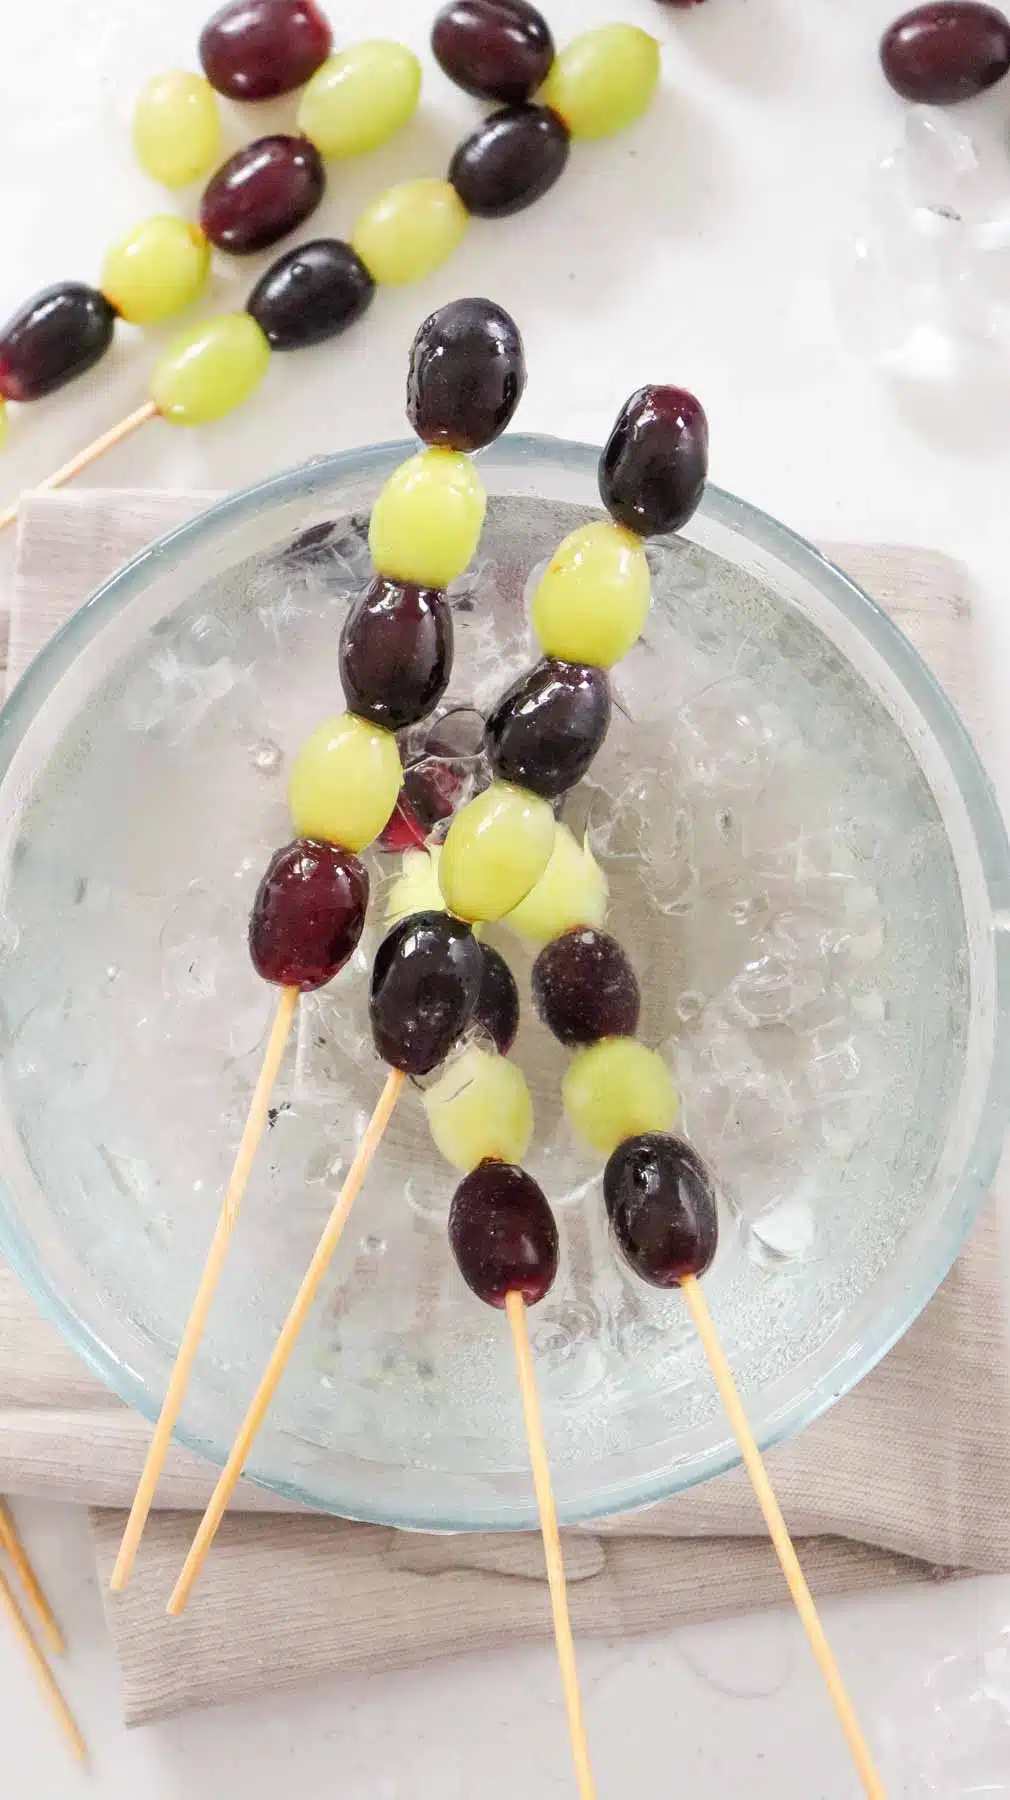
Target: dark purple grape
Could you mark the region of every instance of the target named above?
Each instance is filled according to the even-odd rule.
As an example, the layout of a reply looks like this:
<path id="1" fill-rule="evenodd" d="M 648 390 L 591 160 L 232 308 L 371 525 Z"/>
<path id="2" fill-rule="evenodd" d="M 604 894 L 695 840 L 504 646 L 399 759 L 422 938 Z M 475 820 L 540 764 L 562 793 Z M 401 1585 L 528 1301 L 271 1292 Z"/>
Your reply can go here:
<path id="1" fill-rule="evenodd" d="M 323 342 L 343 332 L 366 311 L 374 296 L 375 284 L 367 268 L 348 243 L 334 239 L 321 239 L 302 244 L 282 254 L 258 281 L 247 300 L 246 309 L 263 330 L 274 351 L 296 350 Z"/>
<path id="2" fill-rule="evenodd" d="M 94 366 L 108 349 L 114 333 L 116 311 L 99 291 L 76 281 L 48 287 L 22 306 L 0 330 L 0 395 L 11 401 L 26 402 L 43 398 Z"/>
<path id="3" fill-rule="evenodd" d="M 1010 22 L 999 9 L 971 0 L 941 0 L 937 3 L 921 5 L 898 18 L 885 33 L 880 44 L 880 60 L 886 79 L 900 95 L 912 101 L 937 105 L 951 104 L 973 97 L 1001 80 L 1010 69 Z"/>
<path id="4" fill-rule="evenodd" d="M 710 1267 L 716 1252 L 718 1235 L 717 1205 L 712 1185 L 703 1163 L 686 1143 L 666 1133 L 647 1133 L 624 1140 L 611 1154 L 604 1172 L 604 1196 L 608 1215 L 620 1250 L 634 1272 L 651 1285 L 663 1288 L 675 1287 L 685 1276 L 700 1276 Z"/>
<path id="5" fill-rule="evenodd" d="M 503 217 L 523 210 L 544 195 L 560 177 L 569 159 L 570 131 L 557 114 L 543 106 L 523 105 L 494 113 L 457 147 L 447 176 L 470 213 L 483 217 Z"/>
<path id="6" fill-rule="evenodd" d="M 268 248 L 304 221 L 317 208 L 325 189 L 325 170 L 319 153 L 306 138 L 277 134 L 258 139 L 237 150 L 209 181 L 201 201 L 200 224 L 209 241 L 220 249 L 240 256 Z"/>
<path id="7" fill-rule="evenodd" d="M 445 913 L 426 911 L 414 914 L 397 924 L 378 947 L 373 967 L 370 996 L 370 1014 L 375 1047 L 386 1062 L 409 1075 L 421 1076 L 436 1068 L 471 1021 L 479 998 L 483 967 L 480 948 L 469 926 Z"/>
<path id="8" fill-rule="evenodd" d="M 473 1022 L 487 1032 L 500 1055 L 507 1055 L 514 1043 L 518 1031 L 520 1015 L 520 1002 L 517 984 L 507 963 L 497 950 L 483 943 L 480 946 L 482 961 L 481 985 Z"/>
<path id="9" fill-rule="evenodd" d="M 464 298 L 445 305 L 423 322 L 412 344 L 407 385 L 407 416 L 415 432 L 430 445 L 471 452 L 490 444 L 509 425 L 526 386 L 526 369 L 522 339 L 513 318 L 499 306 L 484 298 Z"/>
<path id="10" fill-rule="evenodd" d="M 255 101 L 276 97 L 303 85 L 330 54 L 333 36 L 327 19 L 311 0 L 233 0 L 211 16 L 199 38 L 199 57 L 208 81 L 219 92 L 234 100 Z"/>
<path id="11" fill-rule="evenodd" d="M 389 852 L 424 846 L 435 824 L 450 817 L 463 800 L 491 782 L 482 757 L 484 719 L 473 708 L 454 708 L 435 721 L 422 740 L 404 751 L 404 778 L 396 810 L 380 838 L 380 848 Z"/>
<path id="12" fill-rule="evenodd" d="M 504 1308 L 508 1294 L 518 1291 L 529 1306 L 543 1299 L 552 1286 L 558 1269 L 559 1241 L 554 1217 L 540 1186 L 519 1167 L 487 1159 L 463 1179 L 452 1198 L 448 1227 L 450 1244 L 462 1276 L 473 1292 L 490 1306 Z"/>
<path id="13" fill-rule="evenodd" d="M 422 719 L 435 708 L 450 679 L 453 657 L 453 619 L 445 593 L 378 575 L 346 615 L 340 642 L 340 675 L 349 710 L 394 732 Z"/>
<path id="14" fill-rule="evenodd" d="M 513 104 L 529 99 L 544 81 L 554 59 L 554 42 L 545 18 L 526 0 L 452 0 L 439 11 L 432 30 L 432 50 L 442 70 L 454 83 L 472 95 Z"/>
<path id="15" fill-rule="evenodd" d="M 604 1038 L 635 1035 L 640 1014 L 640 989 L 635 971 L 623 947 L 610 935 L 590 927 L 578 927 L 562 933 L 543 948 L 535 960 L 531 975 L 532 998 L 540 1018 L 557 1039 L 568 1047 L 590 1044 Z"/>
<path id="16" fill-rule="evenodd" d="M 621 411 L 602 454 L 599 467 L 599 489 L 605 507 L 618 522 L 642 536 L 654 536 L 678 530 L 691 518 L 701 500 L 708 468 L 708 427 L 705 412 L 695 397 L 682 388 L 649 385 L 634 393 Z"/>
<path id="17" fill-rule="evenodd" d="M 553 800 L 581 780 L 607 735 L 611 714 L 610 688 L 606 669 L 547 658 L 521 677 L 504 694 L 488 717 L 484 743 L 494 775 Z"/>
<path id="18" fill-rule="evenodd" d="M 352 956 L 362 933 L 369 896 L 369 881 L 366 869 L 354 854 L 331 844 L 300 837 L 275 854 L 261 882 L 252 909 L 249 931 L 250 954 L 257 972 L 267 981 L 308 991 L 323 986 L 334 977 Z"/>

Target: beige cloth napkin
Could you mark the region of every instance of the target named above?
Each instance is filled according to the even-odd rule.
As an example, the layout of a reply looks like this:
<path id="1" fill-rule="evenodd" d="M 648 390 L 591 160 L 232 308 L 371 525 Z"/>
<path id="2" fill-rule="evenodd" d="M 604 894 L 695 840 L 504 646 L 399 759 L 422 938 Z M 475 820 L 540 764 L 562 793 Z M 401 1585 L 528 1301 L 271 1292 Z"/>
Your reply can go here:
<path id="1" fill-rule="evenodd" d="M 151 1517 L 136 1578 L 107 1614 L 121 1664 L 126 1718 L 131 1724 L 343 1669 L 378 1670 L 551 1632 L 539 1543 L 534 1537 L 429 1537 L 303 1515 L 279 1517 L 280 1503 L 248 1487 L 223 1526 L 184 1620 L 168 1622 L 163 1607 L 195 1525 L 193 1513 L 165 1510 Z M 875 1372 L 813 1428 L 769 1456 L 774 1478 L 815 1590 L 826 1595 L 964 1572 L 1010 1569 L 1010 1359 L 1003 1294 L 997 1200 L 952 1274 L 921 1320 Z M 782 1602 L 782 1580 L 745 1480 L 737 1472 L 640 1515 L 566 1534 L 574 1620 L 578 1633 L 613 1636 Z M 105 1392 L 0 1270 L 0 1492 L 56 1496 L 90 1503 L 99 1574 L 106 1585 L 125 1516 L 131 1498 L 150 1428 Z M 10 667 L 14 678 L 83 596 L 124 558 L 203 503 L 192 495 L 70 493 L 33 497 L 22 508 L 11 630 Z M 963 572 L 944 559 L 916 549 L 836 547 L 831 553 L 898 618 L 970 719 L 970 624 Z M 159 1494 L 159 1506 L 186 1510 L 203 1504 L 215 1473 L 183 1451 L 173 1451 Z"/>

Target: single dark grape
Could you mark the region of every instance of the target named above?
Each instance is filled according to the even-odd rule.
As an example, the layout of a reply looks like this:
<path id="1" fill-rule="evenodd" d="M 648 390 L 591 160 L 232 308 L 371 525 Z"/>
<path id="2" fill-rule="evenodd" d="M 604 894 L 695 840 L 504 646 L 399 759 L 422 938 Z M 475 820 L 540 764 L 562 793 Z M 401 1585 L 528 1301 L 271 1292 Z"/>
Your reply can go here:
<path id="1" fill-rule="evenodd" d="M 668 1133 L 646 1133 L 626 1139 L 612 1153 L 603 1172 L 605 1205 L 618 1244 L 632 1270 L 651 1285 L 663 1288 L 675 1287 L 686 1275 L 700 1276 L 711 1266 L 717 1247 L 718 1231 L 717 1206 L 711 1180 L 701 1160 L 687 1144 Z"/>
<path id="2" fill-rule="evenodd" d="M 82 283 L 68 282 L 46 288 L 21 307 L 0 330 L 0 395 L 9 400 L 24 402 L 41 399 L 89 369 L 99 361 L 112 341 L 116 317 L 115 310 L 100 292 Z"/>
<path id="3" fill-rule="evenodd" d="M 328 983 L 348 961 L 360 940 L 370 894 L 368 872 L 354 854 L 331 844 L 300 837 L 275 854 L 260 884 L 251 913 L 249 932 L 250 953 L 257 972 L 267 981 L 308 991 Z"/>
<path id="4" fill-rule="evenodd" d="M 471 453 L 491 443 L 509 425 L 526 386 L 526 369 L 522 339 L 513 318 L 499 306 L 484 298 L 464 298 L 444 305 L 422 323 L 412 344 L 407 383 L 407 416 L 414 430 L 427 444 Z"/>
<path id="5" fill-rule="evenodd" d="M 326 187 L 323 161 L 314 146 L 305 138 L 278 134 L 260 138 L 242 147 L 220 167 L 206 187 L 201 203 L 200 222 L 206 237 L 220 249 L 240 256 L 266 249 L 303 222 L 317 208 Z"/>
<path id="6" fill-rule="evenodd" d="M 486 1031 L 493 1041 L 500 1055 L 507 1055 L 514 1043 L 518 1031 L 520 1015 L 520 1002 L 517 984 L 509 966 L 497 950 L 483 943 L 480 947 L 482 962 L 481 984 L 473 1022 Z"/>
<path id="7" fill-rule="evenodd" d="M 887 81 L 902 97 L 917 102 L 936 105 L 952 104 L 973 97 L 1001 80 L 1010 69 L 1010 22 L 1000 10 L 974 0 L 941 0 L 937 3 L 921 5 L 898 18 L 882 36 L 879 58 Z"/>
<path id="8" fill-rule="evenodd" d="M 530 975 L 533 1002 L 542 1021 L 559 1041 L 569 1047 L 591 1044 L 605 1038 L 635 1035 L 640 1013 L 640 989 L 636 973 L 623 947 L 608 934 L 591 927 L 577 927 L 561 933 L 539 952 Z"/>
<path id="9" fill-rule="evenodd" d="M 569 159 L 570 131 L 557 114 L 544 106 L 522 105 L 494 113 L 457 147 L 447 175 L 469 212 L 480 217 L 503 217 L 523 210 L 544 195 L 560 177 Z"/>
<path id="10" fill-rule="evenodd" d="M 391 731 L 399 730 L 422 719 L 434 709 L 445 690 L 452 671 L 454 620 L 444 592 L 378 575 L 355 602 L 345 618 L 340 641 L 340 675 L 349 710 Z"/>
<path id="11" fill-rule="evenodd" d="M 331 53 L 332 35 L 327 19 L 312 0 L 233 0 L 211 16 L 199 38 L 199 57 L 209 83 L 221 93 L 235 100 L 250 101 L 265 100 L 288 92 L 304 84 Z"/>
<path id="12" fill-rule="evenodd" d="M 434 826 L 452 815 L 462 801 L 491 782 L 481 758 L 485 720 L 473 708 L 455 708 L 434 722 L 421 741 L 404 748 L 404 778 L 396 809 L 379 840 L 381 850 L 397 851 L 424 846 Z"/>
<path id="13" fill-rule="evenodd" d="M 472 95 L 513 104 L 529 99 L 543 83 L 554 59 L 554 43 L 546 19 L 526 0 L 452 0 L 439 11 L 432 30 L 432 50 L 442 70 L 454 83 Z"/>
<path id="14" fill-rule="evenodd" d="M 538 1183 L 519 1167 L 487 1159 L 463 1179 L 453 1196 L 448 1223 L 450 1246 L 464 1280 L 474 1293 L 491 1307 L 504 1308 L 508 1293 L 520 1292 L 528 1306 L 538 1303 L 548 1293 L 556 1277 L 559 1255 L 558 1231 L 551 1209 Z"/>
<path id="15" fill-rule="evenodd" d="M 397 924 L 380 944 L 373 966 L 370 996 L 370 1013 L 375 1046 L 383 1060 L 414 1077 L 427 1074 L 442 1061 L 473 1017 L 480 993 L 483 968 L 480 948 L 469 926 L 445 913 L 429 911 L 414 914 Z"/>
<path id="16" fill-rule="evenodd" d="M 253 287 L 245 308 L 260 326 L 274 350 L 287 351 L 315 345 L 341 333 L 362 316 L 372 301 L 376 288 L 369 271 L 348 243 L 334 239 L 319 239 L 295 247 L 282 254 Z"/>
<path id="17" fill-rule="evenodd" d="M 680 529 L 694 513 L 702 497 L 708 466 L 708 428 L 706 416 L 698 400 L 684 389 L 665 386 L 645 386 L 630 397 L 615 424 L 599 463 L 599 489 L 605 507 L 618 522 L 642 536 L 660 535 Z"/>
<path id="18" fill-rule="evenodd" d="M 606 669 L 548 658 L 521 677 L 503 695 L 487 719 L 485 742 L 487 754 L 495 775 L 551 800 L 562 794 L 581 780 L 607 735 L 611 715 L 611 697 Z"/>

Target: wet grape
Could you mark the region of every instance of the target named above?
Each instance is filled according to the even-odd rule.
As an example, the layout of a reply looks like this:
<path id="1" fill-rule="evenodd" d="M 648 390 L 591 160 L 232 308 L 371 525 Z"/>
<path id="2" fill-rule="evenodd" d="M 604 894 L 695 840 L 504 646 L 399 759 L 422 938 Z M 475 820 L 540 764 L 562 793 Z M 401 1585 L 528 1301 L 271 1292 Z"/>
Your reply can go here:
<path id="1" fill-rule="evenodd" d="M 645 537 L 679 530 L 693 515 L 702 497 L 708 468 L 708 426 L 704 410 L 692 394 L 678 387 L 652 385 L 638 390 L 623 407 L 600 458 L 599 487 L 604 506 L 621 525 Z"/>
<path id="2" fill-rule="evenodd" d="M 501 1056 L 506 1056 L 513 1046 L 518 1031 L 520 1015 L 520 1002 L 518 988 L 512 972 L 504 958 L 492 947 L 482 943 L 480 947 L 482 963 L 481 985 L 473 1022 L 488 1033 Z"/>
<path id="3" fill-rule="evenodd" d="M 451 1248 L 463 1278 L 474 1293 L 491 1307 L 504 1308 L 508 1294 L 519 1292 L 529 1306 L 537 1303 L 549 1292 L 558 1271 L 559 1247 L 557 1227 L 544 1193 L 534 1179 L 518 1166 L 487 1160 L 466 1176 L 457 1189 L 451 1205 L 448 1229 Z"/>
<path id="4" fill-rule="evenodd" d="M 301 837 L 275 854 L 260 884 L 250 917 L 249 946 L 254 967 L 264 980 L 308 992 L 329 982 L 349 960 L 361 937 L 369 896 L 368 873 L 354 854 L 331 845 Z"/>
<path id="5" fill-rule="evenodd" d="M 445 304 L 422 323 L 412 343 L 407 382 L 407 415 L 413 429 L 428 445 L 467 452 L 477 450 L 492 442 L 509 425 L 525 389 L 526 369 L 522 339 L 514 320 L 504 309 L 487 299 L 468 297 Z"/>
<path id="6" fill-rule="evenodd" d="M 712 1263 L 718 1243 L 717 1207 L 711 1180 L 701 1160 L 687 1144 L 668 1133 L 651 1132 L 625 1139 L 611 1154 L 604 1172 L 604 1199 L 617 1244 L 633 1271 L 649 1284 L 662 1288 L 675 1287 L 685 1276 L 702 1276 Z"/>
<path id="7" fill-rule="evenodd" d="M 489 761 L 496 776 L 549 799 L 559 797 L 583 777 L 606 737 L 611 715 L 611 698 L 607 671 L 596 666 L 546 659 L 520 678 L 503 695 L 487 719 L 485 742 Z"/>
<path id="8" fill-rule="evenodd" d="M 349 710 L 394 732 L 420 720 L 433 710 L 447 687 L 453 666 L 453 616 L 444 592 L 379 575 L 353 604 L 345 619 L 340 642 L 340 674 Z"/>
<path id="9" fill-rule="evenodd" d="M 623 947 L 605 932 L 588 928 L 578 928 L 564 932 L 541 950 L 531 972 L 531 990 L 535 1008 L 546 1026 L 560 1042 L 570 1048 L 590 1044 L 604 1038 L 632 1037 L 637 1029 L 640 1010 L 640 989 L 636 973 Z"/>
<path id="10" fill-rule="evenodd" d="M 443 912 L 419 912 L 397 924 L 380 944 L 373 966 L 370 994 L 370 1016 L 376 1049 L 386 1062 L 412 1076 L 425 1075 L 438 1066 L 471 1021 L 479 998 L 482 974 L 481 950 L 468 926 Z"/>

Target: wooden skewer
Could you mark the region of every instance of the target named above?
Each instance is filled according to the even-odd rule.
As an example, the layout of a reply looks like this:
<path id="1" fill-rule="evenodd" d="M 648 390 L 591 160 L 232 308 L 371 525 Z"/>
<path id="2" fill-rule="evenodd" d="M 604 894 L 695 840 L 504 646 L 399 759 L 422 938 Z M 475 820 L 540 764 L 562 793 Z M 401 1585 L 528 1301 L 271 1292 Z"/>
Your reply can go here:
<path id="1" fill-rule="evenodd" d="M 270 1358 L 200 1524 L 166 1609 L 171 1616 L 179 1616 L 183 1611 L 251 1449 L 342 1234 L 353 1205 L 397 1103 L 405 1078 L 398 1069 L 391 1070 Z"/>
<path id="2" fill-rule="evenodd" d="M 595 1800 L 596 1791 L 591 1766 L 575 1656 L 560 1538 L 528 1331 L 525 1300 L 519 1291 L 506 1295 L 506 1310 L 512 1333 L 543 1543 L 554 1628 L 574 1766 L 580 1800 Z"/>
<path id="3" fill-rule="evenodd" d="M 84 1761 L 87 1757 L 87 1746 L 41 1649 L 34 1638 L 13 1591 L 4 1574 L 0 1571 L 0 1604 L 7 1613 L 26 1652 L 47 1700 L 60 1725 L 75 1760 Z"/>
<path id="4" fill-rule="evenodd" d="M 6 1552 L 18 1576 L 22 1587 L 34 1610 L 44 1639 L 50 1651 L 56 1654 L 64 1654 L 66 1650 L 65 1640 L 36 1575 L 31 1562 L 19 1536 L 13 1516 L 4 1501 L 0 1499 L 0 1545 Z"/>
<path id="5" fill-rule="evenodd" d="M 158 409 L 153 401 L 148 401 L 109 430 L 102 434 L 38 485 L 32 492 L 52 490 L 68 483 L 93 463 L 158 414 Z M 0 533 L 16 522 L 20 504 L 20 499 L 0 514 Z"/>
<path id="6" fill-rule="evenodd" d="M 217 1289 L 238 1215 L 267 1119 L 271 1097 L 299 1000 L 299 990 L 290 986 L 282 990 L 257 1083 L 197 1292 L 188 1318 L 156 1427 L 152 1438 L 110 1582 L 111 1591 L 121 1592 L 130 1578 L 211 1307 Z"/>
<path id="7" fill-rule="evenodd" d="M 681 1286 L 718 1389 L 791 1594 L 841 1724 L 866 1794 L 872 1800 L 886 1800 L 885 1790 L 828 1641 L 749 1422 L 739 1392 L 706 1301 L 696 1277 L 684 1277 Z"/>

